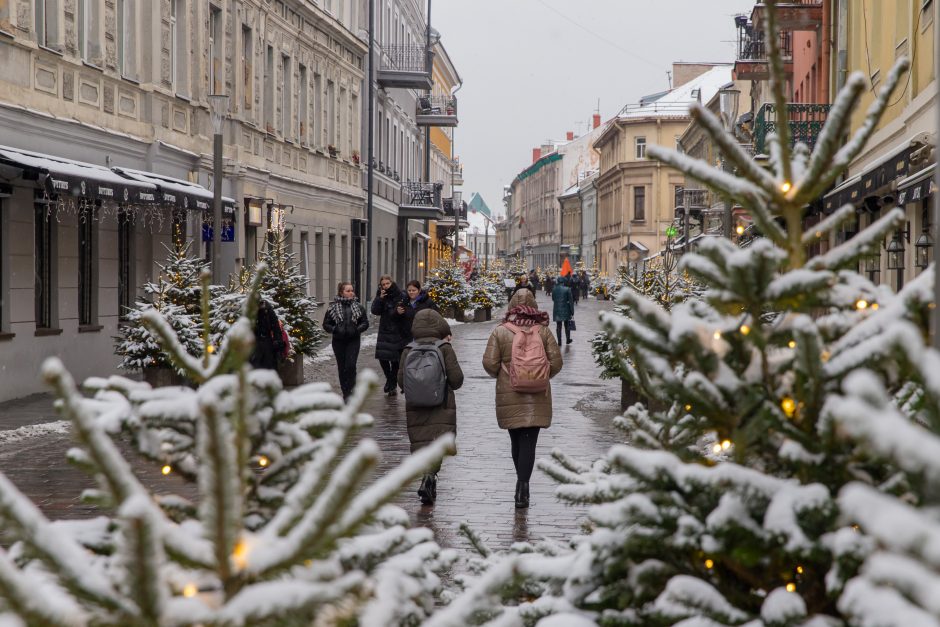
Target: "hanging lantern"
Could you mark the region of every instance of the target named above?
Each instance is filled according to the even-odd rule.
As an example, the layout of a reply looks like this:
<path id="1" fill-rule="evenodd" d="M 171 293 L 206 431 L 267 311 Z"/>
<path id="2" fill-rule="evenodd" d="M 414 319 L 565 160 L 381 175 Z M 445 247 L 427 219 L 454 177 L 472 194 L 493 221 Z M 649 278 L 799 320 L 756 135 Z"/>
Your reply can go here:
<path id="1" fill-rule="evenodd" d="M 887 255 L 887 269 L 892 270 L 904 270 L 904 255 L 905 251 L 904 244 L 900 236 L 900 231 L 897 231 L 892 241 L 888 244 L 886 249 Z"/>
<path id="2" fill-rule="evenodd" d="M 933 241 L 930 235 L 927 226 L 915 242 L 915 267 L 925 270 L 932 260 Z"/>

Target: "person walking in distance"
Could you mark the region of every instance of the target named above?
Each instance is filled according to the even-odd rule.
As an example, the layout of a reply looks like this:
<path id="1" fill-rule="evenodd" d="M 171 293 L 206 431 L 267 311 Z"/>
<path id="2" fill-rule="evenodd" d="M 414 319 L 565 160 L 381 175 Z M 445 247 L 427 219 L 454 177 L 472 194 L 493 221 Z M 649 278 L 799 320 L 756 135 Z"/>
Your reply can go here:
<path id="1" fill-rule="evenodd" d="M 565 279 L 567 285 L 572 295 L 573 303 L 575 307 L 578 305 L 581 293 L 579 280 L 577 274 L 571 272 Z"/>
<path id="2" fill-rule="evenodd" d="M 361 334 L 368 329 L 368 316 L 356 297 L 352 283 L 343 282 L 338 285 L 336 296 L 327 309 L 323 323 L 324 330 L 332 335 L 332 347 L 336 358 L 341 389 L 344 401 L 350 396 L 355 385 L 357 362 L 360 349 Z"/>
<path id="3" fill-rule="evenodd" d="M 379 280 L 379 287 L 371 306 L 371 313 L 379 318 L 379 324 L 375 355 L 380 364 L 386 379 L 384 392 L 390 396 L 397 394 L 399 361 L 403 345 L 402 338 L 402 327 L 404 323 L 404 315 L 399 312 L 399 307 L 404 295 L 389 275 L 383 275 Z"/>
<path id="4" fill-rule="evenodd" d="M 572 320 L 574 312 L 574 306 L 571 289 L 567 286 L 569 280 L 565 277 L 559 277 L 558 281 L 552 290 L 553 312 L 553 318 L 556 323 L 557 344 L 561 345 L 562 340 L 561 336 L 562 326 L 564 327 L 567 344 L 573 343 L 570 336 L 570 321 Z"/>
<path id="5" fill-rule="evenodd" d="M 283 340 L 283 331 L 276 313 L 268 301 L 261 299 L 258 305 L 258 309 L 254 327 L 255 345 L 249 361 L 252 367 L 262 369 L 277 369 L 278 358 L 283 352 L 285 346 Z"/>
<path id="6" fill-rule="evenodd" d="M 411 329 L 414 319 L 418 312 L 427 309 L 439 310 L 438 306 L 434 302 L 426 291 L 422 290 L 420 282 L 413 280 L 407 283 L 406 288 L 406 296 L 397 309 L 398 313 L 404 317 L 402 329 L 402 337 L 403 345 L 407 344 L 413 340 Z"/>
<path id="7" fill-rule="evenodd" d="M 513 295 L 503 322 L 490 334 L 483 358 L 483 367 L 490 376 L 496 378 L 496 413 L 499 427 L 510 431 L 511 453 L 517 476 L 515 495 L 515 506 L 520 509 L 529 507 L 529 483 L 534 466 L 536 445 L 540 429 L 550 427 L 552 419 L 552 400 L 550 379 L 561 371 L 563 364 L 561 352 L 549 328 L 548 314 L 537 309 L 533 294 L 527 290 L 519 290 Z"/>
<path id="8" fill-rule="evenodd" d="M 464 376 L 451 343 L 451 331 L 447 321 L 434 309 L 423 309 L 415 315 L 412 327 L 414 339 L 403 351 L 398 376 L 398 381 L 405 393 L 407 427 L 412 453 L 429 444 L 442 435 L 456 432 L 457 409 L 454 391 L 462 387 Z M 437 475 L 441 466 L 440 462 L 423 477 L 418 493 L 423 505 L 433 505 L 437 495 Z"/>

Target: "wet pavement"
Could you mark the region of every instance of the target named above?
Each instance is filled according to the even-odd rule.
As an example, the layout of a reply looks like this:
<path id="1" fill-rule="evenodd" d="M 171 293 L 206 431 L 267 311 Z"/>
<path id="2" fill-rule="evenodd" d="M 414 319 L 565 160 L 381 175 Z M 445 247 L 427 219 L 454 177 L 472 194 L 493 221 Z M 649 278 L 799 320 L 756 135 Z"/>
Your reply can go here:
<path id="1" fill-rule="evenodd" d="M 395 501 L 408 512 L 415 524 L 432 527 L 441 545 L 462 548 L 468 544 L 458 533 L 459 523 L 468 522 L 492 548 L 507 548 L 512 542 L 549 538 L 564 542 L 581 531 L 587 508 L 566 506 L 553 497 L 554 481 L 536 468 L 531 481 L 531 508 L 517 511 L 512 501 L 515 482 L 508 433 L 497 426 L 494 407 L 495 383 L 483 370 L 481 362 L 487 339 L 496 325 L 497 310 L 493 322 L 453 325 L 453 344 L 465 375 L 465 384 L 457 393 L 458 417 L 457 456 L 445 460 L 438 481 L 438 501 L 434 507 L 422 507 L 415 492 L 417 484 Z M 97 510 L 78 501 L 81 490 L 94 486 L 84 474 L 66 464 L 65 453 L 72 442 L 46 396 L 37 396 L 0 405 L 0 469 L 52 518 L 73 518 L 93 516 Z M 579 330 L 572 334 L 573 344 L 561 347 L 565 365 L 553 382 L 554 417 L 552 427 L 540 433 L 537 456 L 547 458 L 556 447 L 578 460 L 593 461 L 621 438 L 610 422 L 619 411 L 620 381 L 602 380 L 590 354 L 590 339 L 599 327 L 597 315 L 612 306 L 609 302 L 589 300 L 578 305 L 576 314 Z M 377 440 L 383 453 L 380 471 L 397 464 L 409 451 L 403 397 L 377 394 L 369 400 L 365 409 L 375 417 L 375 426 L 364 434 Z M 154 465 L 144 461 L 134 464 L 135 471 L 155 492 L 190 494 L 192 489 L 175 476 L 163 477 Z M 327 380 L 338 390 L 335 363 L 326 353 L 307 365 L 306 380 Z M 380 370 L 373 356 L 374 338 L 366 338 L 358 366 Z M 540 295 L 543 307 L 547 297 Z"/>

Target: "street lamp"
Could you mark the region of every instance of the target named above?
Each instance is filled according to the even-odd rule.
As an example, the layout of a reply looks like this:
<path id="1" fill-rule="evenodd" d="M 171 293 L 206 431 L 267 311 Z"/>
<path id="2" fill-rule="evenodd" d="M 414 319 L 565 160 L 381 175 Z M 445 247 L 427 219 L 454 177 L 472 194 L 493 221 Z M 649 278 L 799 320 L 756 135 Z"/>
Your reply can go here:
<path id="1" fill-rule="evenodd" d="M 214 94 L 208 96 L 213 133 L 213 179 L 214 183 L 213 198 L 212 261 L 213 284 L 222 284 L 221 259 L 222 200 L 222 169 L 223 147 L 222 129 L 225 115 L 228 110 L 229 96 L 220 94 Z"/>
<path id="2" fill-rule="evenodd" d="M 929 233 L 929 225 L 924 227 L 923 231 L 914 244 L 915 248 L 915 266 L 922 270 L 927 268 L 932 259 L 932 255 L 933 241 Z"/>
<path id="3" fill-rule="evenodd" d="M 908 242 L 909 240 L 909 230 L 901 231 L 899 228 L 895 233 L 894 237 L 890 243 L 886 246 L 887 258 L 887 269 L 897 271 L 897 291 L 903 287 L 903 277 L 905 266 L 905 252 L 904 241 L 902 241 L 902 234 Z"/>
<path id="4" fill-rule="evenodd" d="M 734 87 L 734 82 L 719 90 L 719 105 L 721 121 L 725 129 L 734 137 L 734 126 L 737 120 L 739 105 L 740 90 Z M 725 238 L 731 239 L 732 235 L 732 204 L 729 198 L 724 201 L 723 230 L 723 234 Z M 728 172 L 728 159 L 726 157 L 722 159 L 722 171 Z"/>
<path id="5" fill-rule="evenodd" d="M 459 244 L 460 218 L 462 198 L 462 191 L 452 189 L 452 203 L 454 215 L 454 237 L 453 260 L 454 264 L 458 263 L 459 257 Z"/>

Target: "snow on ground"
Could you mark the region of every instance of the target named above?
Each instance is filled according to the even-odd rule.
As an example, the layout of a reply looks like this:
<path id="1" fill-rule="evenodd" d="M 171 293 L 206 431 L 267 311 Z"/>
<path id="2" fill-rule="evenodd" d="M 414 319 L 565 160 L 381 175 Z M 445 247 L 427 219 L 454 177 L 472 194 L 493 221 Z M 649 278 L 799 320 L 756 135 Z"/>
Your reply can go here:
<path id="1" fill-rule="evenodd" d="M 335 357 L 328 341 L 325 341 L 319 348 L 318 354 L 311 358 L 305 359 L 306 363 L 314 364 L 334 361 Z M 377 341 L 377 333 L 372 333 L 361 337 L 360 350 L 376 346 Z"/>
<path id="2" fill-rule="evenodd" d="M 24 426 L 16 429 L 0 431 L 0 445 L 4 445 L 41 436 L 52 434 L 65 434 L 69 433 L 71 426 L 70 421 L 57 421 Z"/>

